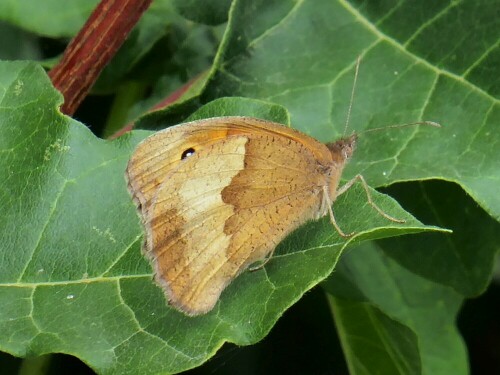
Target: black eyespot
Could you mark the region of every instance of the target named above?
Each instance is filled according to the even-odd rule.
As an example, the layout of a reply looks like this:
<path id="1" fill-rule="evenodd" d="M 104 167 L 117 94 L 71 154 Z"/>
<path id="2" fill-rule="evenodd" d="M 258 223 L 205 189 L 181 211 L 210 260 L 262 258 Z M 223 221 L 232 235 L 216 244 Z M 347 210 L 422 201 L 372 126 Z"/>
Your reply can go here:
<path id="1" fill-rule="evenodd" d="M 188 157 L 193 155 L 195 153 L 195 149 L 193 148 L 189 148 L 185 150 L 184 150 L 181 156 L 181 160 L 183 160 Z"/>

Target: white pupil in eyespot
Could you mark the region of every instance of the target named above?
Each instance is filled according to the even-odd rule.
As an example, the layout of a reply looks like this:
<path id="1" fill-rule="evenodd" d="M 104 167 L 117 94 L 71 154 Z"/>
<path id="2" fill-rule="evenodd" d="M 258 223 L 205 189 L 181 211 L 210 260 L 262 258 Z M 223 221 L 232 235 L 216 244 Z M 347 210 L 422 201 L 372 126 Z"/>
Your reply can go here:
<path id="1" fill-rule="evenodd" d="M 189 148 L 185 150 L 184 151 L 181 156 L 181 160 L 183 160 L 188 157 L 192 156 L 195 152 L 196 151 L 192 148 Z"/>

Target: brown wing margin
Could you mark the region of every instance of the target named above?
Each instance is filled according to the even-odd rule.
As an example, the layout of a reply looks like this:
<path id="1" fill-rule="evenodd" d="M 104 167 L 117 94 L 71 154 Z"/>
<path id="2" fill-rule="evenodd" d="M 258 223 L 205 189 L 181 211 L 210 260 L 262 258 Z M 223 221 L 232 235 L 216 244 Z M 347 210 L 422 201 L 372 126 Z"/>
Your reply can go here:
<path id="1" fill-rule="evenodd" d="M 317 160 L 322 164 L 327 165 L 331 160 L 329 153 L 324 144 L 309 136 L 285 125 L 273 122 L 255 118 L 241 116 L 229 116 L 227 117 L 218 117 L 200 120 L 184 124 L 182 125 L 199 125 L 194 128 L 192 132 L 203 132 L 209 129 L 213 131 L 228 131 L 224 136 L 230 135 L 247 134 L 262 134 L 266 133 L 270 135 L 277 135 L 297 142 L 303 145 L 312 152 Z"/>

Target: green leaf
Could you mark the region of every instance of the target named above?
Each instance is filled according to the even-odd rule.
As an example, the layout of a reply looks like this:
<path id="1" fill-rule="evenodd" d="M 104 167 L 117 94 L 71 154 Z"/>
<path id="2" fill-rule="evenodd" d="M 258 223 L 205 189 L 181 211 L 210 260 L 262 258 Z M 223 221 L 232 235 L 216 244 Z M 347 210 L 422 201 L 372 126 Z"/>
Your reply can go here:
<path id="1" fill-rule="evenodd" d="M 366 243 L 344 254 L 335 272 L 324 284 L 325 288 L 330 294 L 331 303 L 351 374 L 364 374 L 373 373 L 372 369 L 384 374 L 406 374 L 411 373 L 434 374 L 468 374 L 466 350 L 455 326 L 455 316 L 462 302 L 462 297 L 449 288 L 425 279 L 410 272 L 389 258 L 373 243 Z M 356 290 L 356 293 L 346 294 L 347 286 Z"/>
<path id="2" fill-rule="evenodd" d="M 0 21 L 0 59 L 35 59 L 40 57 L 40 49 L 34 36 L 13 26 Z"/>
<path id="3" fill-rule="evenodd" d="M 56 0 L 46 0 L 42 2 L 34 0 L 25 0 L 13 2 L 5 1 L 0 2 L 0 19 L 27 30 L 40 35 L 54 37 L 69 37 L 74 36 L 83 25 L 94 8 L 98 4 L 98 0 L 72 0 L 65 3 L 66 12 L 61 11 L 61 3 Z"/>
<path id="4" fill-rule="evenodd" d="M 273 121 L 290 126 L 290 119 L 288 111 L 282 106 L 271 103 L 244 98 L 234 97 L 217 99 L 200 108 L 200 109 L 192 114 L 188 119 L 190 121 L 207 118 L 221 116 L 245 116 L 254 117 L 266 120 Z"/>
<path id="5" fill-rule="evenodd" d="M 344 351 L 349 362 L 351 374 L 372 374 L 375 368 L 379 373 L 390 374 L 421 374 L 421 362 L 419 354 L 417 337 L 410 329 L 390 318 L 368 303 L 346 301 L 330 297 L 330 303 L 335 314 L 339 334 L 344 344 Z"/>
<path id="6" fill-rule="evenodd" d="M 227 21 L 227 14 L 232 0 L 221 0 L 206 2 L 201 6 L 199 0 L 172 0 L 178 12 L 184 16 L 185 18 L 193 21 L 209 25 L 217 25 Z"/>
<path id="7" fill-rule="evenodd" d="M 408 237 L 382 240 L 379 244 L 386 254 L 413 272 L 438 283 L 449 286 L 465 297 L 473 297 L 483 292 L 490 282 L 500 239 L 500 224 L 489 216 L 468 196 L 456 185 L 447 182 L 434 180 L 421 182 L 398 188 L 397 185 L 386 190 L 401 204 L 427 224 L 432 224 L 453 230 L 453 234 L 421 234 L 418 238 Z M 449 214 L 458 211 L 457 214 Z"/>

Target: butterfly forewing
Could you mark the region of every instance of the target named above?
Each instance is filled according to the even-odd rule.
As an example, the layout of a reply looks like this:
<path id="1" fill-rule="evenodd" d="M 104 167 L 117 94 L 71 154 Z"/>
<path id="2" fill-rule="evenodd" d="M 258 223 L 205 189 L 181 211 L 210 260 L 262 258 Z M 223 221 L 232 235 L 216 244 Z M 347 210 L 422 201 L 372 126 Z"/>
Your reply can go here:
<path id="1" fill-rule="evenodd" d="M 164 288 L 170 303 L 192 316 L 212 310 L 222 291 L 234 278 L 251 264 L 268 256 L 283 238 L 306 221 L 317 217 L 324 204 L 324 188 L 329 182 L 327 174 L 333 162 L 330 152 L 326 146 L 313 139 L 281 125 L 245 118 L 222 118 L 185 124 L 162 131 L 141 144 L 131 160 L 127 172 L 131 191 L 142 206 L 141 216 L 146 230 L 146 252 L 153 261 L 157 281 Z"/>

